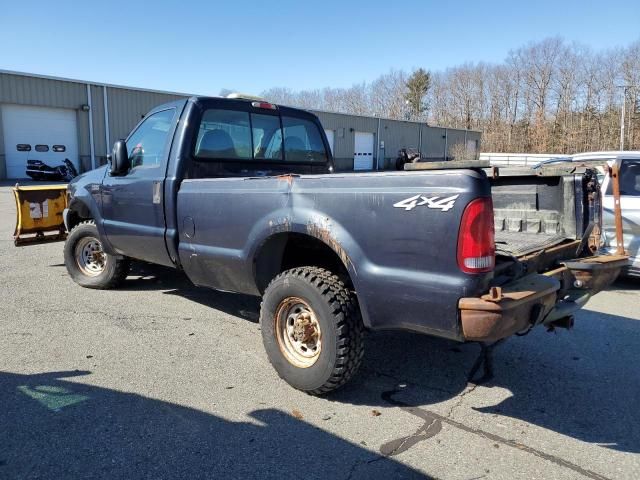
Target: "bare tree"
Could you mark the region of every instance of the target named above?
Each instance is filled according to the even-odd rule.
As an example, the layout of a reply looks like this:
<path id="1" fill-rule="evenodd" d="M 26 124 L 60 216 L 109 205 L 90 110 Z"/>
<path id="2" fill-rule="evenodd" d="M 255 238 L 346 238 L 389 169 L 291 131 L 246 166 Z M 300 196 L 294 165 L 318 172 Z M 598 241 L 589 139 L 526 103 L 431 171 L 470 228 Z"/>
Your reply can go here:
<path id="1" fill-rule="evenodd" d="M 411 73 L 392 70 L 372 82 L 357 84 L 349 88 L 325 88 L 320 90 L 294 91 L 286 88 L 272 88 L 262 95 L 277 103 L 352 114 L 373 115 L 406 120 L 407 106 L 405 102 L 411 98 L 415 99 L 411 106 L 411 118 L 435 124 L 483 131 L 483 145 L 486 151 L 572 153 L 582 151 L 619 148 L 620 111 L 623 99 L 619 85 L 640 85 L 640 39 L 625 48 L 594 52 L 588 48 L 575 44 L 568 45 L 559 37 L 548 38 L 511 51 L 502 64 L 464 63 L 441 72 L 427 72 L 423 70 Z M 640 114 L 634 106 L 640 101 L 640 89 L 627 89 L 625 147 L 640 149 Z M 416 82 L 416 96 L 408 86 L 417 72 L 423 72 L 430 77 L 427 83 L 423 74 L 421 82 Z"/>
<path id="2" fill-rule="evenodd" d="M 375 115 L 390 118 L 402 118 L 405 105 L 404 100 L 406 89 L 407 76 L 404 72 L 393 70 L 373 81 L 369 87 L 371 103 L 371 107 Z"/>

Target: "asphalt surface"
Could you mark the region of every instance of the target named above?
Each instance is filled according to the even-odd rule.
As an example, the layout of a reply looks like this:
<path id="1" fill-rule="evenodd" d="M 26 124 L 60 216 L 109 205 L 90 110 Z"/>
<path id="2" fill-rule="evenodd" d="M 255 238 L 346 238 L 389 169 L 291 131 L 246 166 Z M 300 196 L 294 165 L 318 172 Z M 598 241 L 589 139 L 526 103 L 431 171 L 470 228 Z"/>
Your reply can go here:
<path id="1" fill-rule="evenodd" d="M 363 370 L 349 385 L 329 397 L 315 398 L 293 390 L 276 376 L 264 355 L 258 324 L 258 299 L 195 288 L 178 271 L 138 265 L 121 290 L 96 291 L 79 288 L 70 279 L 62 262 L 62 243 L 16 248 L 12 240 L 15 210 L 9 187 L 0 187 L 0 479 L 37 478 L 264 478 L 353 479 L 359 478 L 518 479 L 548 478 L 640 479 L 640 282 L 622 282 L 596 296 L 577 317 L 575 330 L 547 333 L 541 328 L 524 337 L 514 337 L 495 350 L 495 378 L 475 388 L 465 379 L 480 350 L 476 344 L 464 345 L 407 333 L 368 334 Z"/>

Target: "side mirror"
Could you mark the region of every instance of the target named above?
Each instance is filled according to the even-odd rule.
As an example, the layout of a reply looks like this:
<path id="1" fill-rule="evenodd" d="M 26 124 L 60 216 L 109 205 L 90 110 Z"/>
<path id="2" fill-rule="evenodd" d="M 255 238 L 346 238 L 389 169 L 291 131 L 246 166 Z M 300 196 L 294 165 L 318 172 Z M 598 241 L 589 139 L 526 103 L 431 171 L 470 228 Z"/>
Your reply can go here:
<path id="1" fill-rule="evenodd" d="M 110 171 L 111 175 L 116 176 L 124 175 L 130 170 L 130 163 L 126 144 L 124 140 L 119 140 L 115 142 L 112 153 L 109 157 L 110 165 Z"/>

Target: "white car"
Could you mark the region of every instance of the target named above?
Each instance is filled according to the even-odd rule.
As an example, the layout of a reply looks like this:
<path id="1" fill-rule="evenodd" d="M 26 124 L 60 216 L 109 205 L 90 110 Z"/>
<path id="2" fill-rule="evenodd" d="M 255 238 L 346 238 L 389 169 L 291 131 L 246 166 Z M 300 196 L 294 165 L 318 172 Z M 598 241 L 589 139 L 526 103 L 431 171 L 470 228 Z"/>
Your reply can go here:
<path id="1" fill-rule="evenodd" d="M 620 182 L 620 200 L 623 224 L 623 240 L 625 251 L 630 257 L 630 265 L 626 271 L 628 275 L 640 276 L 640 151 L 611 151 L 609 152 L 594 152 L 578 154 L 571 156 L 571 161 L 587 161 L 602 160 L 611 165 L 617 160 L 621 159 Z M 603 221 L 605 248 L 615 253 L 617 246 L 613 208 L 614 206 L 612 186 L 608 173 L 602 168 L 602 177 L 600 178 L 603 204 Z"/>
<path id="2" fill-rule="evenodd" d="M 637 155 L 622 154 L 617 158 L 621 158 L 620 183 L 620 204 L 622 213 L 623 229 L 623 242 L 625 250 L 630 255 L 630 265 L 627 271 L 628 275 L 640 276 L 640 153 Z M 613 199 L 612 186 L 609 175 L 605 175 L 602 187 L 603 207 L 604 212 L 603 221 L 606 244 L 610 250 L 615 250 L 617 246 L 613 210 L 614 203 Z"/>

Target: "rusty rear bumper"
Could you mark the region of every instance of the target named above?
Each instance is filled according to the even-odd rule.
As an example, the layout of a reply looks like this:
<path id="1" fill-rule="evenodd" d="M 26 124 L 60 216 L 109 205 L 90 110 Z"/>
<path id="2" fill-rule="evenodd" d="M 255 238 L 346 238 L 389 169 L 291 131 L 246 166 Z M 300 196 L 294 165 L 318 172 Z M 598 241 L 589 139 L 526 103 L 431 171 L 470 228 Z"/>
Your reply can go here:
<path id="1" fill-rule="evenodd" d="M 504 338 L 538 324 L 551 324 L 567 317 L 583 306 L 590 297 L 612 283 L 621 271 L 628 263 L 628 257 L 621 255 L 603 255 L 565 261 L 561 267 L 543 274 L 530 274 L 516 281 L 501 287 L 493 287 L 488 294 L 478 297 L 461 298 L 458 304 L 463 335 L 465 340 L 490 342 Z"/>

